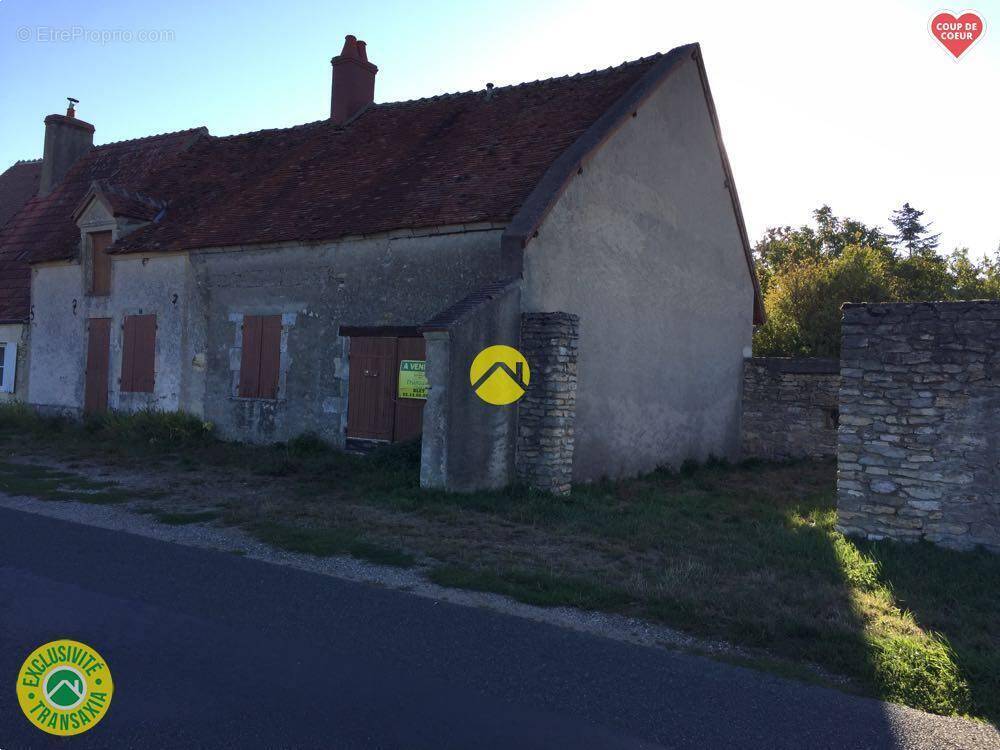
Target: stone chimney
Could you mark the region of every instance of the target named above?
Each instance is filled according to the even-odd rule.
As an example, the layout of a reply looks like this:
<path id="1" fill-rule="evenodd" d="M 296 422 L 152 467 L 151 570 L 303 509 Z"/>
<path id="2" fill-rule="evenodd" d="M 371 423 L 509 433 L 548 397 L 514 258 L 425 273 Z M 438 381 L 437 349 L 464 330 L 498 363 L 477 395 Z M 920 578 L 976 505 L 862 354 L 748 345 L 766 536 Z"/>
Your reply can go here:
<path id="1" fill-rule="evenodd" d="M 335 124 L 342 124 L 374 101 L 374 83 L 378 68 L 367 60 L 366 43 L 358 40 L 352 35 L 347 35 L 342 52 L 331 60 L 332 70 L 331 119 Z"/>
<path id="2" fill-rule="evenodd" d="M 43 196 L 51 193 L 79 157 L 93 147 L 94 126 L 76 118 L 74 106 L 77 100 L 70 98 L 70 102 L 65 116 L 56 114 L 45 117 L 45 133 L 41 174 L 38 194 Z"/>

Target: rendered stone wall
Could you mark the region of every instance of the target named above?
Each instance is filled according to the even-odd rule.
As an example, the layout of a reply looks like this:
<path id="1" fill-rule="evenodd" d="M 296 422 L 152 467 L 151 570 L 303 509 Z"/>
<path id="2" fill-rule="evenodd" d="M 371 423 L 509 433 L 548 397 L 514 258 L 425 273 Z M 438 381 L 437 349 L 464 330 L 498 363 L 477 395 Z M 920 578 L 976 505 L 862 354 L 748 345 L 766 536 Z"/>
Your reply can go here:
<path id="1" fill-rule="evenodd" d="M 430 320 L 422 327 L 426 344 L 428 395 L 424 408 L 420 482 L 422 487 L 464 492 L 507 487 L 514 478 L 517 431 L 517 407 L 492 405 L 478 397 L 470 386 L 469 366 L 480 351 L 490 346 L 499 344 L 519 348 L 521 297 L 520 280 L 508 280 L 485 285 Z"/>
<path id="2" fill-rule="evenodd" d="M 499 229 L 486 227 L 479 230 L 441 228 L 439 233 L 401 232 L 308 245 L 298 244 L 202 250 L 191 256 L 198 293 L 192 296 L 192 323 L 185 332 L 205 361 L 200 390 L 192 389 L 189 403 L 204 404 L 204 418 L 216 425 L 220 434 L 228 439 L 262 443 L 288 440 L 304 432 L 313 432 L 339 448 L 345 444 L 349 386 L 348 343 L 340 333 L 341 326 L 418 326 L 474 289 L 494 279 L 499 267 Z M 233 391 L 234 372 L 238 378 L 240 347 L 240 321 L 244 315 L 283 315 L 281 380 L 276 401 L 239 399 Z M 519 324 L 515 316 L 513 324 L 515 336 Z M 510 443 L 512 473 L 513 433 Z"/>
<path id="3" fill-rule="evenodd" d="M 665 465 L 678 467 L 688 460 L 701 462 L 713 457 L 734 460 L 739 456 L 744 349 L 752 344 L 754 290 L 705 92 L 695 60 L 681 63 L 585 163 L 581 172 L 572 177 L 523 254 L 524 312 L 568 311 L 580 316 L 579 385 L 576 403 L 575 482 L 636 476 Z"/>
<path id="4" fill-rule="evenodd" d="M 744 361 L 742 456 L 767 459 L 814 458 L 833 458 L 837 451 L 838 394 L 840 386 L 840 364 L 836 359 L 756 357 Z"/>
<path id="5" fill-rule="evenodd" d="M 531 374 L 528 390 L 518 403 L 518 432 L 516 462 L 516 473 L 519 481 L 552 494 L 568 494 L 571 488 L 575 439 L 574 434 L 579 326 L 579 316 L 562 312 L 523 314 L 521 322 L 521 350 L 528 362 Z"/>
<path id="6" fill-rule="evenodd" d="M 844 305 L 838 472 L 838 526 L 846 533 L 875 539 L 928 540 L 948 547 L 969 548 L 978 545 L 1000 552 L 1000 301 L 859 305 Z"/>

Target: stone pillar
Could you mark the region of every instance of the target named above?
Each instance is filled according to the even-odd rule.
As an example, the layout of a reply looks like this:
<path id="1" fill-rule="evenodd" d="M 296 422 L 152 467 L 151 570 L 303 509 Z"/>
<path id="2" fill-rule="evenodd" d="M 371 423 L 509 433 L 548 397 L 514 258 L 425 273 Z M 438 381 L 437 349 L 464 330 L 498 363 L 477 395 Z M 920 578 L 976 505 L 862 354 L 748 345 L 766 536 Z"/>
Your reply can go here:
<path id="1" fill-rule="evenodd" d="M 578 330 L 579 320 L 577 315 L 560 312 L 523 314 L 521 324 L 521 350 L 530 366 L 530 382 L 528 390 L 518 403 L 518 429 L 516 463 L 516 473 L 519 481 L 531 487 L 558 495 L 569 494 L 571 486 L 574 440 L 575 403 L 577 383 Z"/>

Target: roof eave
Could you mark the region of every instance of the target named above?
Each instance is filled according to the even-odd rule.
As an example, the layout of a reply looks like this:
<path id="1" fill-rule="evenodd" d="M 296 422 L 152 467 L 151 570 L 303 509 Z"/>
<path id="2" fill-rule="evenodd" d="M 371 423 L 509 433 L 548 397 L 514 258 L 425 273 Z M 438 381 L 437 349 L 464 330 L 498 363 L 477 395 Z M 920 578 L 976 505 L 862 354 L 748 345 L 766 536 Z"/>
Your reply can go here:
<path id="1" fill-rule="evenodd" d="M 510 222 L 502 238 L 505 257 L 510 252 L 518 257 L 537 232 L 539 227 L 567 187 L 573 175 L 578 173 L 584 164 L 636 110 L 697 46 L 693 44 L 676 48 L 667 54 L 646 73 L 551 164 Z M 512 271 L 521 269 L 508 268 Z"/>
<path id="2" fill-rule="evenodd" d="M 715 133 L 724 172 L 745 255 L 754 290 L 754 306 L 753 325 L 758 326 L 765 325 L 766 317 L 759 279 L 756 273 L 751 246 L 733 174 L 723 140 L 719 121 L 702 56 L 700 46 L 696 45 L 696 50 L 693 56 L 698 68 L 703 90 Z"/>

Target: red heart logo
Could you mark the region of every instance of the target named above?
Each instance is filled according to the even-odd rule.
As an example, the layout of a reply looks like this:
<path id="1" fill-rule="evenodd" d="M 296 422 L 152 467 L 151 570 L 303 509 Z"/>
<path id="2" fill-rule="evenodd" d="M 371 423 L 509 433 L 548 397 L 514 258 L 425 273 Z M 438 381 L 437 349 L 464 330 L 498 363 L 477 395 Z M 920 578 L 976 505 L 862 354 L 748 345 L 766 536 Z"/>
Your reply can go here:
<path id="1" fill-rule="evenodd" d="M 985 22 L 979 14 L 969 11 L 965 11 L 958 17 L 948 12 L 940 12 L 931 19 L 929 27 L 931 35 L 947 49 L 957 60 L 980 38 L 985 29 Z"/>

